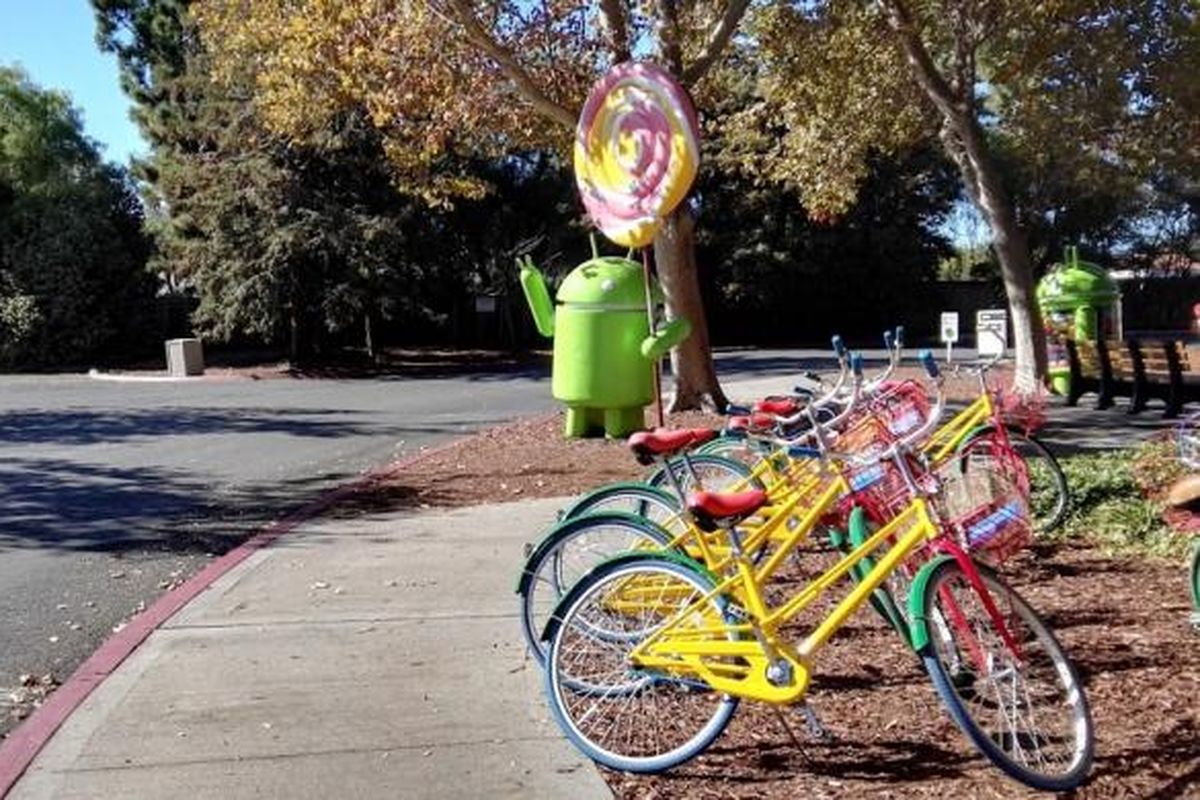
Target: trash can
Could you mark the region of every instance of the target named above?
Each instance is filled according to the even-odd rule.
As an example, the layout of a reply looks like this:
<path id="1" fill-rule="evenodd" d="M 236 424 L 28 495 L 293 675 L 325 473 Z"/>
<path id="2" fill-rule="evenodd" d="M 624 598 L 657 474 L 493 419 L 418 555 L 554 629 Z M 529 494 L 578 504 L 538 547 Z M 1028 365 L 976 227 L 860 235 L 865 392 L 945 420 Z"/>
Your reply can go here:
<path id="1" fill-rule="evenodd" d="M 1045 327 L 1048 352 L 1048 371 L 1052 389 L 1063 396 L 1070 391 L 1070 369 L 1065 344 L 1067 338 L 1095 341 L 1100 338 L 1121 338 L 1120 293 L 1115 282 L 1102 267 L 1079 259 L 1077 247 L 1067 247 L 1063 263 L 1053 265 L 1037 285 L 1036 294 Z"/>
<path id="2" fill-rule="evenodd" d="M 180 377 L 201 375 L 205 372 L 201 341 L 195 338 L 172 339 L 166 342 L 166 355 L 169 374 L 174 377 Z"/>

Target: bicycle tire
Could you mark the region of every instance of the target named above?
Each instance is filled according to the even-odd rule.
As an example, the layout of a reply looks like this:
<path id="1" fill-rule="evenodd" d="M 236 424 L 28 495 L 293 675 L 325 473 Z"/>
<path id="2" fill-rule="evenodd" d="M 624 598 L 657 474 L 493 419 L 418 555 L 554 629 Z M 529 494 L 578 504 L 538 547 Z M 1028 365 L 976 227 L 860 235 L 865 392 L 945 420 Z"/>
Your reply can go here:
<path id="1" fill-rule="evenodd" d="M 596 551 L 587 570 L 613 555 L 627 551 L 640 543 L 658 549 L 668 546 L 672 538 L 669 533 L 643 518 L 620 512 L 609 512 L 601 514 L 586 515 L 563 521 L 549 531 L 526 560 L 519 579 L 516 591 L 520 599 L 521 630 L 530 653 L 539 666 L 545 665 L 546 647 L 542 635 L 550 614 L 570 588 L 561 574 L 563 550 L 574 540 L 579 540 L 586 536 L 596 536 L 606 530 L 623 531 L 627 539 L 612 538 L 603 549 Z M 538 595 L 543 586 L 547 591 L 546 596 Z M 578 577 L 587 573 L 583 569 Z"/>
<path id="2" fill-rule="evenodd" d="M 703 483 L 706 479 L 706 471 L 710 477 L 717 477 L 720 483 L 705 483 L 704 488 L 710 491 L 721 491 L 726 490 L 736 484 L 744 484 L 744 488 L 765 489 L 760 479 L 752 477 L 751 467 L 735 460 L 716 455 L 706 454 L 689 455 L 690 463 Z M 693 490 L 691 477 L 681 459 L 672 459 L 668 465 L 661 466 L 652 473 L 646 481 L 648 485 L 663 488 L 670 485 L 666 470 L 668 466 L 677 470 L 679 481 L 685 493 Z"/>
<path id="3" fill-rule="evenodd" d="M 1193 624 L 1200 629 L 1200 539 L 1193 545 L 1190 563 L 1189 578 L 1193 613 L 1192 618 Z"/>
<path id="4" fill-rule="evenodd" d="M 608 485 L 589 492 L 562 513 L 560 522 L 591 514 L 614 511 L 630 513 L 648 519 L 674 535 L 686 531 L 686 525 L 673 525 L 667 524 L 672 518 L 679 518 L 682 507 L 680 500 L 671 493 L 657 487 L 635 482 L 628 482 Z"/>
<path id="5" fill-rule="evenodd" d="M 978 566 L 979 575 L 1014 637 L 1022 641 L 1019 664 L 1000 638 L 961 565 L 951 557 L 932 562 L 915 581 L 921 621 L 942 620 L 934 634 L 928 637 L 918 651 L 942 703 L 975 748 L 1010 777 L 1030 787 L 1046 791 L 1067 791 L 1078 787 L 1089 774 L 1094 751 L 1094 730 L 1085 691 L 1074 667 L 1044 621 L 1023 598 L 984 566 Z M 1054 698 L 1038 707 L 1039 720 L 1024 716 L 1033 703 L 1030 683 L 1052 675 Z M 1058 738 L 1068 742 L 1068 757 L 1062 770 L 1045 771 L 1046 751 Z M 1044 735 L 1039 723 L 1064 713 L 1066 718 L 1058 737 Z M 965 622 L 968 610 L 980 612 L 969 623 L 972 636 L 963 637 L 963 625 L 946 622 L 959 616 Z M 993 731 L 987 726 L 1001 718 L 1014 729 Z M 1004 703 L 1009 696 L 1018 698 L 1011 716 Z M 974 659 L 960 641 L 978 644 Z M 1036 769 L 1029 764 L 1029 757 L 1042 762 Z M 915 639 L 923 638 L 914 630 Z"/>
<path id="6" fill-rule="evenodd" d="M 681 604 L 713 590 L 715 583 L 709 576 L 677 559 L 662 555 L 628 555 L 603 563 L 576 584 L 556 609 L 545 672 L 545 689 L 553 717 L 572 744 L 594 761 L 612 769 L 635 773 L 660 773 L 690 759 L 704 751 L 724 730 L 737 707 L 738 700 L 672 677 L 631 671 L 620 650 L 607 643 L 590 656 L 586 649 L 595 639 L 588 631 L 595 626 L 578 624 L 581 617 L 604 605 L 622 581 L 675 579 L 686 594 Z M 598 741 L 597 725 L 608 723 L 600 732 L 625 731 L 621 753 L 614 744 Z M 641 619 L 635 632 L 656 630 L 657 624 Z M 724 606 L 714 597 L 712 612 L 724 617 Z M 666 737 L 676 731 L 682 731 L 680 744 Z M 588 675 L 589 668 L 602 670 L 600 679 Z M 660 726 L 668 716 L 672 731 Z M 600 705 L 611 698 L 618 701 L 609 707 Z M 600 684 L 601 679 L 620 683 Z"/>
<path id="7" fill-rule="evenodd" d="M 911 646 L 908 620 L 902 611 L 902 604 L 897 602 L 885 583 L 874 590 L 868 600 L 874 611 L 900 636 L 907 646 Z M 830 543 L 845 556 L 864 542 L 868 536 L 865 515 L 860 508 L 855 508 L 851 513 L 848 534 L 836 529 L 830 529 L 829 533 Z M 859 585 L 875 567 L 875 560 L 870 556 L 866 556 L 851 568 L 848 576 L 853 585 Z"/>

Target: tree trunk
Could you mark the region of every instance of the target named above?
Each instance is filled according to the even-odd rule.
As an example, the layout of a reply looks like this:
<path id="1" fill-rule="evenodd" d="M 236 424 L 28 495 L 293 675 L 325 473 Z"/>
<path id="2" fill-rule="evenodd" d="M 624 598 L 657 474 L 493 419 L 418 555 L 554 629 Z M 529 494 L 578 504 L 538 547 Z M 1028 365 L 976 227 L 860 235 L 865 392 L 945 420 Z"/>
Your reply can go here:
<path id="1" fill-rule="evenodd" d="M 368 308 L 364 314 L 364 343 L 367 356 L 372 363 L 378 362 L 374 340 L 371 310 Z"/>
<path id="2" fill-rule="evenodd" d="M 723 410 L 728 402 L 719 384 L 713 362 L 707 325 L 699 283 L 695 256 L 694 219 L 683 204 L 664 221 L 654 241 L 654 251 L 658 274 L 666 298 L 668 319 L 686 318 L 693 328 L 690 336 L 671 351 L 671 364 L 675 379 L 675 393 L 668 406 L 669 411 L 698 409 L 707 406 L 715 410 Z"/>
<path id="3" fill-rule="evenodd" d="M 973 200 L 991 227 L 994 247 L 999 261 L 1013 324 L 1013 338 L 1016 354 L 1014 389 L 1021 394 L 1033 393 L 1045 379 L 1047 370 L 1045 333 L 1034 293 L 1033 267 L 1027 237 L 1018 223 L 1014 206 L 1002 183 L 999 169 L 975 120 L 965 119 L 955 126 L 960 137 L 961 149 L 952 152 Z"/>

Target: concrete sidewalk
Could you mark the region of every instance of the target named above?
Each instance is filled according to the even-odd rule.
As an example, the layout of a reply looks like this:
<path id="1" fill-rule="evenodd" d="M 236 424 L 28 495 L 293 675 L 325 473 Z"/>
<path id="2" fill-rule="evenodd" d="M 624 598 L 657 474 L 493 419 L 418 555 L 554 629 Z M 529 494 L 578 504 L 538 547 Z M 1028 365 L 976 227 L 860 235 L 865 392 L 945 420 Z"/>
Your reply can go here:
<path id="1" fill-rule="evenodd" d="M 285 797 L 289 798 L 608 797 L 610 793 L 592 764 L 572 749 L 549 718 L 542 697 L 540 669 L 524 655 L 512 587 L 522 559 L 522 545 L 537 538 L 563 502 L 542 500 L 416 515 L 406 511 L 341 520 L 332 515 L 307 523 L 235 567 L 151 636 L 66 721 L 10 794 L 9 798 L 202 798 Z"/>

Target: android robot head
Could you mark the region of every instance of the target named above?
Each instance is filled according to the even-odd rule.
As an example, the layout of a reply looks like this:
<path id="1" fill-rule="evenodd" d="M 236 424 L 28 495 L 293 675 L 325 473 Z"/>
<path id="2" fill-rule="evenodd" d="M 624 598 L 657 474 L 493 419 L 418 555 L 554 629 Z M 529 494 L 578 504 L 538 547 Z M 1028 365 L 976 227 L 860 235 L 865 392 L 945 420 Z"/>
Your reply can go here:
<path id="1" fill-rule="evenodd" d="M 527 259 L 521 266 L 521 283 L 540 333 L 554 338 L 552 394 L 567 406 L 565 436 L 574 437 L 604 434 L 611 437 L 620 437 L 644 428 L 644 406 L 653 400 L 653 363 L 690 333 L 690 326 L 685 319 L 676 319 L 657 331 L 650 331 L 641 265 L 621 257 L 596 257 L 576 267 L 563 281 L 557 293 L 557 306 L 552 303 L 542 275 Z M 662 301 L 661 291 L 652 283 L 651 293 L 656 305 Z"/>

